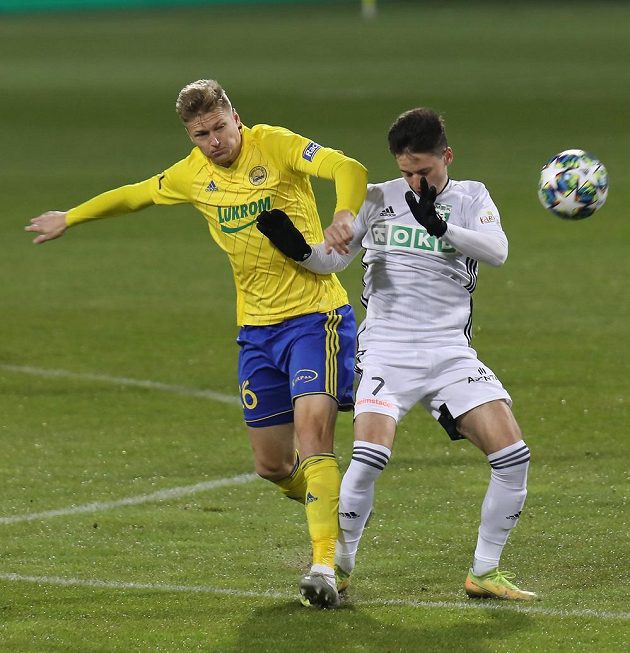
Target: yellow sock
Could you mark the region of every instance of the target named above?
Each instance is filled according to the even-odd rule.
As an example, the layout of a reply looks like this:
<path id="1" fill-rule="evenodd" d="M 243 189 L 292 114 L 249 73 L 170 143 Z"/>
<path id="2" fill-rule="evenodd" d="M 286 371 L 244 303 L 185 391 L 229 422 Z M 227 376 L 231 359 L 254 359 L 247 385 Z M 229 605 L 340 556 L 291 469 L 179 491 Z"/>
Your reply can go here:
<path id="1" fill-rule="evenodd" d="M 313 548 L 313 564 L 321 564 L 330 567 L 334 567 L 335 547 L 339 529 L 338 513 L 341 476 L 334 454 L 318 454 L 307 458 L 301 464 L 306 482 L 306 513 L 309 531 Z"/>
<path id="2" fill-rule="evenodd" d="M 299 454 L 296 450 L 296 461 L 293 470 L 289 476 L 275 483 L 286 496 L 303 504 L 305 503 L 306 487 L 306 481 L 303 470 L 300 464 Z"/>

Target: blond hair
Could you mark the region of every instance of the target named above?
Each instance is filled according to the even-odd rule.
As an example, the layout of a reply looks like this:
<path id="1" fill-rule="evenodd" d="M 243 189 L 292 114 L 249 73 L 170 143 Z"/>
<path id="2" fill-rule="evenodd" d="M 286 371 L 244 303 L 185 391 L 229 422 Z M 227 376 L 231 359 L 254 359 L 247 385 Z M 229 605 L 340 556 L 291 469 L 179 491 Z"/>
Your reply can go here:
<path id="1" fill-rule="evenodd" d="M 200 115 L 211 112 L 219 108 L 223 108 L 232 109 L 231 104 L 227 95 L 224 90 L 218 82 L 214 80 L 201 79 L 187 85 L 180 91 L 176 103 L 176 110 L 179 116 L 185 124 Z"/>

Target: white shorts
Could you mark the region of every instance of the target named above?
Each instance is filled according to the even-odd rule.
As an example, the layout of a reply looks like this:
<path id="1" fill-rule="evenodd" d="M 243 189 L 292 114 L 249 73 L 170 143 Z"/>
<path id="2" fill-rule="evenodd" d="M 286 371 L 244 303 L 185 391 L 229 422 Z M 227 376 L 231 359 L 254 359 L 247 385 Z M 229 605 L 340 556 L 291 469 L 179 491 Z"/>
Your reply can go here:
<path id="1" fill-rule="evenodd" d="M 455 427 L 455 418 L 480 405 L 498 399 L 504 400 L 511 406 L 511 398 L 491 369 L 479 360 L 475 350 L 467 346 L 439 346 L 414 350 L 412 346 L 403 350 L 369 347 L 360 354 L 357 367 L 361 375 L 356 394 L 354 417 L 367 411 L 391 416 L 398 422 L 418 402 L 445 428 L 451 439 L 461 439 Z"/>

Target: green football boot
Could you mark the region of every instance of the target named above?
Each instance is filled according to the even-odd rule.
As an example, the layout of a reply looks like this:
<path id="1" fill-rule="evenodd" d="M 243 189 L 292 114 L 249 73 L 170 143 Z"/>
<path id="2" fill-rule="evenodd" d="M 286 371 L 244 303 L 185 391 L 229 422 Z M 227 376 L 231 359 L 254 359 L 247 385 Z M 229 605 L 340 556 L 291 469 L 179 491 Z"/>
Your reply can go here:
<path id="1" fill-rule="evenodd" d="M 350 584 L 351 578 L 351 573 L 345 572 L 339 565 L 335 564 L 334 568 L 335 572 L 336 585 L 338 593 L 341 594 L 345 592 L 348 588 Z"/>
<path id="2" fill-rule="evenodd" d="M 501 572 L 497 569 L 481 576 L 474 575 L 471 568 L 469 572 L 464 585 L 465 591 L 470 598 L 494 598 L 506 600 L 527 601 L 537 600 L 539 598 L 536 593 L 520 589 L 509 581 L 516 576 L 508 572 Z"/>

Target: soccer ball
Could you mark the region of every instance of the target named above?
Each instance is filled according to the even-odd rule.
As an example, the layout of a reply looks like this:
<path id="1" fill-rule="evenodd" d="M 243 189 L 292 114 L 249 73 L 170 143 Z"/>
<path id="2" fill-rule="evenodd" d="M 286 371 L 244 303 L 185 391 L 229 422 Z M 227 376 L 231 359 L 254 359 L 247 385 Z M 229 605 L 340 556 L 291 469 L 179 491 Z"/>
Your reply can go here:
<path id="1" fill-rule="evenodd" d="M 608 190 L 608 179 L 607 172 L 603 164 L 591 154 L 579 149 L 569 149 L 556 154 L 542 167 L 538 189 L 538 196 L 543 206 L 560 218 L 571 220 L 578 220 L 590 216 L 605 203 Z"/>

